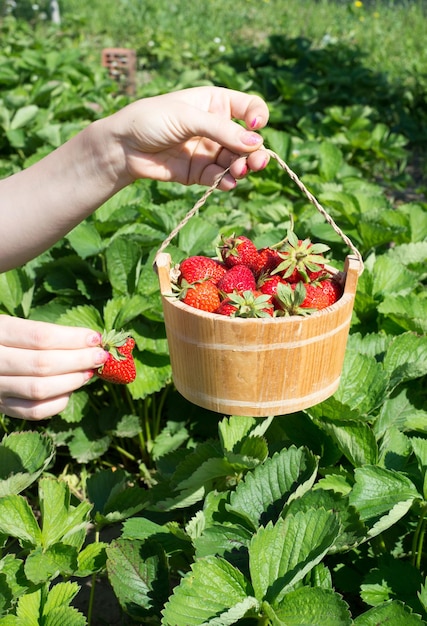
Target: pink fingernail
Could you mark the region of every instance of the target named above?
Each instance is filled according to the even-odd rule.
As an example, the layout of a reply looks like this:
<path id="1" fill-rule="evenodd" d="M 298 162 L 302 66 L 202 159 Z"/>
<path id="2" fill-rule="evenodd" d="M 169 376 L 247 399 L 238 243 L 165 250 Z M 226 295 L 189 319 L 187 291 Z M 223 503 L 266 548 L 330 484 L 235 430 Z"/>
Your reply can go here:
<path id="1" fill-rule="evenodd" d="M 245 164 L 242 169 L 241 172 L 240 176 L 244 177 L 247 173 L 248 172 L 248 168 L 246 164 Z"/>
<path id="2" fill-rule="evenodd" d="M 88 345 L 92 345 L 95 346 L 100 345 L 102 336 L 101 335 L 100 333 L 93 333 L 89 335 L 88 340 Z"/>
<path id="3" fill-rule="evenodd" d="M 98 366 L 104 364 L 108 358 L 109 354 L 107 351 L 101 350 L 96 354 L 95 365 Z"/>
<path id="4" fill-rule="evenodd" d="M 251 127 L 252 129 L 257 127 L 260 121 L 260 119 L 259 117 L 255 117 L 252 121 L 250 125 L 250 129 Z"/>
<path id="5" fill-rule="evenodd" d="M 242 143 L 248 146 L 253 146 L 259 144 L 262 140 L 260 136 L 258 134 L 245 131 L 242 135 Z"/>
<path id="6" fill-rule="evenodd" d="M 85 372 L 84 377 L 86 381 L 91 379 L 94 375 L 94 371 L 92 370 L 88 370 L 90 371 Z"/>

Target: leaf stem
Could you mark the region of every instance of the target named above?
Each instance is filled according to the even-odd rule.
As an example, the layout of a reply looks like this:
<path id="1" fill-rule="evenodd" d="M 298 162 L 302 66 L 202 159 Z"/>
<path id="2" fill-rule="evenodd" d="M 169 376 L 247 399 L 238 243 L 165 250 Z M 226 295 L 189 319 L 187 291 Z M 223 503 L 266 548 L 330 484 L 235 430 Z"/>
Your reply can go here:
<path id="1" fill-rule="evenodd" d="M 87 626 L 91 626 L 92 615 L 93 611 L 94 603 L 95 592 L 96 580 L 96 573 L 92 573 L 92 579 L 89 599 L 88 608 L 87 622 Z M 99 543 L 99 529 L 95 529 L 95 543 Z"/>
<path id="2" fill-rule="evenodd" d="M 427 505 L 426 503 L 422 509 L 418 523 L 414 535 L 412 543 L 412 563 L 415 568 L 420 569 L 422 554 L 424 540 L 426 528 L 425 529 L 426 521 L 425 519 L 427 514 Z"/>

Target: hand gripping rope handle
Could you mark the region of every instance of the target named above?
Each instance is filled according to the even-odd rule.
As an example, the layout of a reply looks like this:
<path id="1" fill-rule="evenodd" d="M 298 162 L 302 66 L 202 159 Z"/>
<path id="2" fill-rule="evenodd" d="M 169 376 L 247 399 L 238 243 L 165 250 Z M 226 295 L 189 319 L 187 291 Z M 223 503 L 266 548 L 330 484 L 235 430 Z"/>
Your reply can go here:
<path id="1" fill-rule="evenodd" d="M 336 224 L 332 218 L 291 169 L 275 152 L 269 149 L 265 149 L 270 156 L 278 162 L 292 180 L 321 214 L 325 220 L 341 238 L 344 242 L 354 254 L 360 264 L 359 276 L 362 274 L 364 266 L 361 254 L 351 241 Z M 162 244 L 157 252 L 156 256 L 165 250 L 165 249 L 183 227 L 197 212 L 205 203 L 208 198 L 219 185 L 224 176 L 230 171 L 230 166 L 215 179 L 211 187 L 208 188 L 204 194 L 195 204 L 182 220 L 172 231 Z"/>

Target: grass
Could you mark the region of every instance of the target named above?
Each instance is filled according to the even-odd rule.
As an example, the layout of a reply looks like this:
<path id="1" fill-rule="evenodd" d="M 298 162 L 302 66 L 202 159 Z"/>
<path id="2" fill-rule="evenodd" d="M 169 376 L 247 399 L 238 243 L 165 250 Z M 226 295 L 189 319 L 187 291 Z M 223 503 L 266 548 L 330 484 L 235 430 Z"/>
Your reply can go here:
<path id="1" fill-rule="evenodd" d="M 83 0 L 67 0 L 62 9 L 63 20 L 79 20 L 81 31 L 85 38 L 93 38 L 105 45 L 132 47 L 142 51 L 153 42 L 161 42 L 167 39 L 184 55 L 189 54 L 197 56 L 208 44 L 218 43 L 218 53 L 237 44 L 248 41 L 261 45 L 272 34 L 284 34 L 289 37 L 305 37 L 311 40 L 314 46 L 323 46 L 330 40 L 359 48 L 371 68 L 401 78 L 424 72 L 425 81 L 427 69 L 427 50 L 424 44 L 427 21 L 427 2 L 423 0 L 382 1 L 302 0 L 242 0 L 232 3 L 222 0 L 202 0 L 195 5 L 184 0 L 147 0 L 143 3 L 138 0 L 93 0 L 90 4 Z"/>

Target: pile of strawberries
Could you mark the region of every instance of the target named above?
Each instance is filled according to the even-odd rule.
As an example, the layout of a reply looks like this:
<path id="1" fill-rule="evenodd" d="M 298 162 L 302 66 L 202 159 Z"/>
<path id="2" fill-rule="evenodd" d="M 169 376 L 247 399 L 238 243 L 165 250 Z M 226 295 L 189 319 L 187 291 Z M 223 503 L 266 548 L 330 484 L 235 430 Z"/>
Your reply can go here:
<path id="1" fill-rule="evenodd" d="M 218 250 L 218 259 L 199 255 L 186 258 L 177 267 L 177 278 L 173 286 L 175 294 L 188 305 L 208 312 L 235 317 L 253 318 L 275 316 L 306 315 L 334 304 L 342 296 L 342 285 L 327 271 L 324 253 L 330 248 L 322 243 L 312 243 L 310 239 L 300 240 L 291 230 L 284 241 L 275 246 L 258 249 L 248 237 L 241 235 L 222 238 Z"/>

